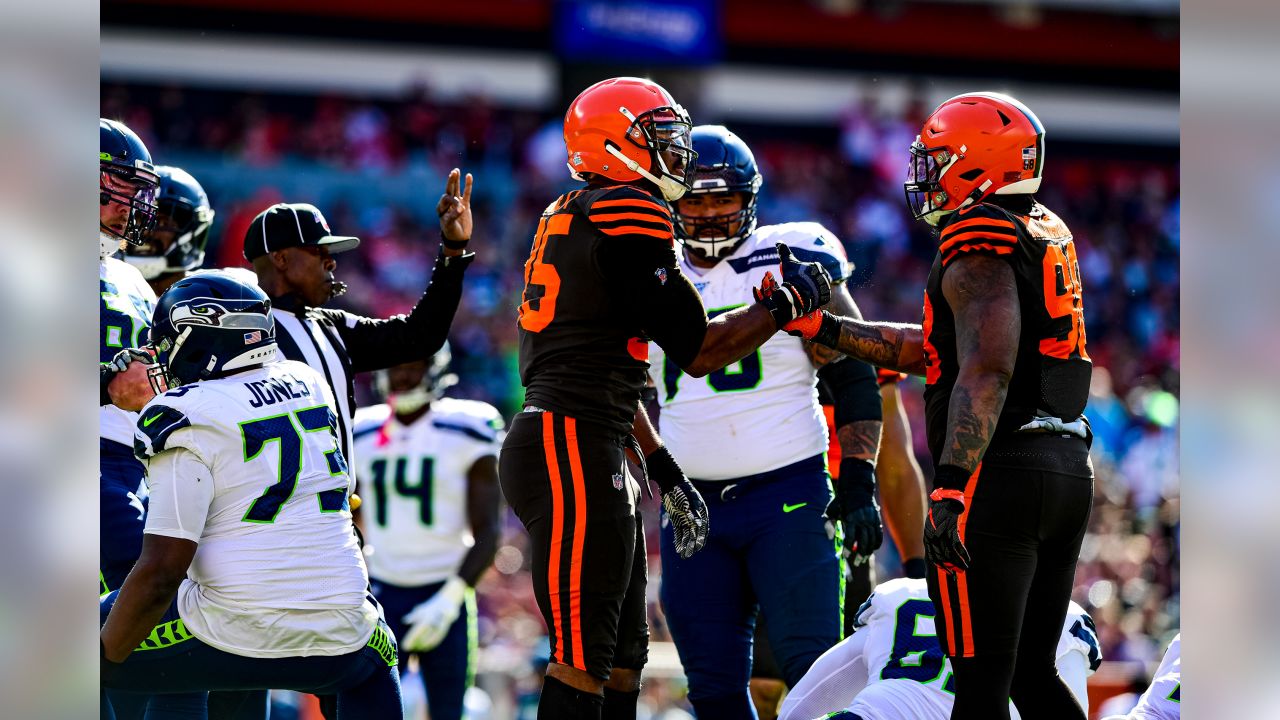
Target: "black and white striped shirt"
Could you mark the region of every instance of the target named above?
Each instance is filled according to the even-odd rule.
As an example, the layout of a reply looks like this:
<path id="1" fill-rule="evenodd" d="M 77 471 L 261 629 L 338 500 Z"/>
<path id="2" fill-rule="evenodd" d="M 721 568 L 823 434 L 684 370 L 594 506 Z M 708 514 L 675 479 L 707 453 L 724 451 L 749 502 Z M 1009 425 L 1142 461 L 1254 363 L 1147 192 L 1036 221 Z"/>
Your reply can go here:
<path id="1" fill-rule="evenodd" d="M 354 374 L 386 368 L 410 361 L 429 358 L 443 346 L 461 296 L 463 273 L 474 257 L 474 252 L 452 258 L 438 256 L 427 290 L 410 313 L 383 319 L 368 318 L 341 310 L 307 307 L 291 294 L 272 299 L 272 313 L 276 323 L 276 338 L 280 350 L 287 359 L 303 362 L 322 373 L 331 387 L 337 404 L 340 441 L 344 457 L 352 463 L 353 421 L 355 411 Z"/>

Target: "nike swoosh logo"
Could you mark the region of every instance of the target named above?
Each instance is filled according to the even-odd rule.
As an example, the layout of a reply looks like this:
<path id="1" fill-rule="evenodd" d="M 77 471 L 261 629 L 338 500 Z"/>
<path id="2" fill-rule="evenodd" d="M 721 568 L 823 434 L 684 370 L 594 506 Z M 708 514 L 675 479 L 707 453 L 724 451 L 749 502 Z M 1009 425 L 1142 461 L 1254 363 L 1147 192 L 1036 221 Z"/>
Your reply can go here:
<path id="1" fill-rule="evenodd" d="M 161 417 L 163 416 L 163 413 L 152 417 L 148 419 L 144 419 L 142 423 L 144 427 L 148 427 Z"/>
<path id="2" fill-rule="evenodd" d="M 789 513 L 800 508 L 808 505 L 808 503 L 806 502 L 796 504 L 792 505 L 784 503 L 782 508 L 784 513 Z"/>

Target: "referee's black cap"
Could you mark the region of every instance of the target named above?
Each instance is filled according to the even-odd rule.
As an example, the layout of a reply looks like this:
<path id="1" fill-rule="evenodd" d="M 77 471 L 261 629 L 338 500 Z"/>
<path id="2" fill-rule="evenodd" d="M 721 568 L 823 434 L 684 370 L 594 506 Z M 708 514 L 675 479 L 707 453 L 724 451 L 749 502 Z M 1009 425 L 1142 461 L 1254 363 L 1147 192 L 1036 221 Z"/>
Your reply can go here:
<path id="1" fill-rule="evenodd" d="M 322 213 L 313 205 L 305 203 L 279 203 L 268 208 L 254 218 L 246 232 L 243 251 L 246 259 L 251 261 L 268 253 L 291 247 L 312 246 L 324 246 L 332 253 L 355 249 L 360 243 L 358 237 L 333 235 Z"/>

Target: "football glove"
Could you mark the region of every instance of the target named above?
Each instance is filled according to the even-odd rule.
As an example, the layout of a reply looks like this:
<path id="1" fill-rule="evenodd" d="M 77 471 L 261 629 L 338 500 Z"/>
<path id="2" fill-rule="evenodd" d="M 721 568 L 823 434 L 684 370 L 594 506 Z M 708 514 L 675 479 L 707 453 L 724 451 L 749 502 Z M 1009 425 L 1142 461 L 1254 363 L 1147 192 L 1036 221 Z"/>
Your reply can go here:
<path id="1" fill-rule="evenodd" d="M 116 373 L 125 372 L 131 363 L 136 361 L 145 364 L 153 364 L 155 360 L 152 354 L 143 349 L 133 348 L 127 348 L 119 351 L 107 365 L 110 369 Z"/>
<path id="2" fill-rule="evenodd" d="M 816 310 L 829 302 L 831 295 L 831 278 L 826 269 L 816 262 L 801 262 L 794 259 L 788 246 L 779 242 L 776 246 L 780 260 L 781 284 L 770 270 L 763 279 L 761 287 L 753 289 L 754 298 L 771 312 L 779 329 L 801 316 Z"/>
<path id="3" fill-rule="evenodd" d="M 879 508 L 875 498 L 874 466 L 867 460 L 856 458 L 844 458 L 840 465 L 840 473 L 836 485 L 835 495 L 826 508 L 825 516 L 828 523 L 842 522 L 844 531 L 844 548 L 842 555 L 855 567 L 867 562 L 883 541 L 883 530 Z"/>
<path id="4" fill-rule="evenodd" d="M 709 512 L 700 494 L 688 480 L 666 447 L 660 447 L 645 459 L 645 466 L 649 477 L 658 485 L 663 506 L 672 524 L 675 548 L 680 557 L 689 558 L 705 546 L 709 532 Z"/>
<path id="5" fill-rule="evenodd" d="M 952 465 L 939 465 L 935 474 L 935 489 L 929 497 L 930 501 L 924 529 L 924 542 L 926 559 L 952 575 L 958 570 L 967 570 L 972 560 L 959 534 L 959 521 L 966 509 L 965 497 L 962 489 L 971 475 L 962 468 Z"/>
<path id="6" fill-rule="evenodd" d="M 401 619 L 409 628 L 401 645 L 406 651 L 425 652 L 434 649 L 444 639 L 453 623 L 458 619 L 468 586 L 460 577 L 453 576 L 430 598 L 415 607 Z"/>

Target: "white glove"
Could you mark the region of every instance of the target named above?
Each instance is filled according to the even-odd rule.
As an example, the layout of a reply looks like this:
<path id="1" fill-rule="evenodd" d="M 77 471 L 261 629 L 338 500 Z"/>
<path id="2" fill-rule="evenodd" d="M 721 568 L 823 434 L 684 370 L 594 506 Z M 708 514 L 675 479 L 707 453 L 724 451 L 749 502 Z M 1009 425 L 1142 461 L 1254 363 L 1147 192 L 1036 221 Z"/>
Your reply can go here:
<path id="1" fill-rule="evenodd" d="M 401 621 L 410 626 L 401 644 L 404 650 L 412 652 L 425 652 L 434 649 L 446 636 L 450 628 L 459 616 L 469 586 L 459 577 L 453 576 L 429 599 L 419 604 L 403 617 Z"/>

